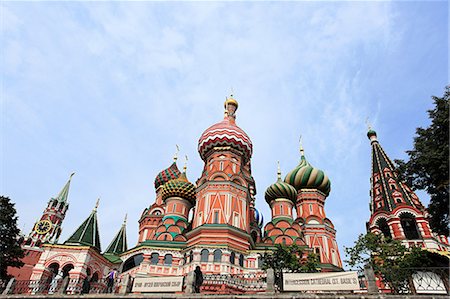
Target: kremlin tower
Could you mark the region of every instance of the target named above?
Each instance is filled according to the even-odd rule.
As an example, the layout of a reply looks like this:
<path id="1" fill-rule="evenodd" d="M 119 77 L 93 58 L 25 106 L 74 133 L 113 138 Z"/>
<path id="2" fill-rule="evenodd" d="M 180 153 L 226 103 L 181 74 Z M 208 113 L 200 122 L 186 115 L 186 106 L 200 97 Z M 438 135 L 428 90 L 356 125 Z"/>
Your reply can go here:
<path id="1" fill-rule="evenodd" d="M 386 154 L 378 141 L 376 132 L 370 128 L 367 134 L 370 141 L 372 149 L 372 172 L 370 180 L 371 184 L 371 188 L 370 192 L 371 196 L 370 205 L 371 216 L 367 224 L 368 231 L 377 234 L 383 234 L 384 237 L 399 240 L 407 247 L 416 246 L 428 249 L 440 251 L 448 251 L 450 247 L 446 236 L 439 236 L 432 232 L 427 219 L 428 213 L 417 196 L 405 182 L 401 181 L 393 163 Z"/>

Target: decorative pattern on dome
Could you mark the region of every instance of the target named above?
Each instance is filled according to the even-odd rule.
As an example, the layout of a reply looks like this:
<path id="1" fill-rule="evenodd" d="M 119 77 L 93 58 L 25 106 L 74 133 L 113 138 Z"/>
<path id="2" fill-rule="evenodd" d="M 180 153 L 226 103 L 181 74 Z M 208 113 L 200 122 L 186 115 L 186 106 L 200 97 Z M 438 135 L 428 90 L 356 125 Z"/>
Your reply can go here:
<path id="1" fill-rule="evenodd" d="M 265 195 L 266 202 L 270 204 L 272 201 L 281 198 L 288 199 L 292 201 L 294 203 L 296 202 L 297 194 L 297 190 L 292 186 L 287 183 L 283 182 L 280 178 L 278 181 L 267 188 Z"/>
<path id="2" fill-rule="evenodd" d="M 181 173 L 178 168 L 176 164 L 176 162 L 173 162 L 170 167 L 164 170 L 163 170 L 156 176 L 154 184 L 155 184 L 155 189 L 171 180 L 176 179 L 180 176 Z"/>
<path id="3" fill-rule="evenodd" d="M 331 183 L 327 175 L 323 171 L 313 167 L 309 163 L 306 159 L 304 155 L 302 155 L 300 164 L 293 170 L 286 175 L 284 182 L 289 184 L 293 186 L 297 191 L 303 189 L 317 189 L 322 192 L 326 195 L 328 195 L 330 191 Z"/>
<path id="4" fill-rule="evenodd" d="M 162 199 L 164 200 L 170 197 L 180 197 L 187 200 L 191 202 L 191 204 L 195 204 L 196 198 L 196 189 L 194 185 L 188 181 L 185 171 L 178 178 L 170 181 L 163 185 L 162 194 Z"/>
<path id="5" fill-rule="evenodd" d="M 246 133 L 243 130 L 226 118 L 222 121 L 208 128 L 201 136 L 198 143 L 198 150 L 202 159 L 206 161 L 206 153 L 214 147 L 221 146 L 230 146 L 244 153 L 244 156 L 246 160 L 250 159 L 252 154 L 252 144 L 250 139 Z"/>
<path id="6" fill-rule="evenodd" d="M 255 208 L 254 210 L 255 212 L 255 219 L 259 228 L 262 228 L 264 220 L 263 214 L 259 212 L 260 211 Z"/>
<path id="7" fill-rule="evenodd" d="M 263 239 L 263 243 L 272 245 L 279 244 L 288 245 L 296 244 L 300 246 L 305 246 L 306 244 L 303 238 L 301 225 L 298 223 L 286 218 L 282 218 L 277 220 L 273 220 L 267 224 L 264 229 L 265 235 Z"/>

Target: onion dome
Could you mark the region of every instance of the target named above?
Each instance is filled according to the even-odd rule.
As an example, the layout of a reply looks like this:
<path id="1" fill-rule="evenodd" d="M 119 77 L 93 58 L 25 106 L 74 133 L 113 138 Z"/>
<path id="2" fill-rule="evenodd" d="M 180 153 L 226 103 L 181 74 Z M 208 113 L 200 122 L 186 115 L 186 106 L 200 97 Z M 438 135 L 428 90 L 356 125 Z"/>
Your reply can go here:
<path id="1" fill-rule="evenodd" d="M 283 182 L 281 179 L 281 172 L 279 166 L 278 167 L 278 172 L 277 174 L 278 178 L 277 182 L 268 187 L 265 193 L 265 196 L 266 202 L 270 204 L 272 201 L 281 198 L 288 199 L 295 203 L 297 196 L 297 190 L 292 186 L 287 183 Z"/>
<path id="2" fill-rule="evenodd" d="M 300 164 L 286 175 L 284 182 L 289 184 L 293 186 L 297 191 L 303 189 L 316 189 L 322 192 L 326 195 L 328 195 L 330 191 L 331 183 L 327 175 L 323 171 L 316 168 L 310 165 L 303 154 L 303 148 L 301 151 L 302 154 Z"/>
<path id="3" fill-rule="evenodd" d="M 257 210 L 256 208 L 254 209 L 255 213 L 255 219 L 259 228 L 262 228 L 264 220 L 263 214 Z"/>
<path id="4" fill-rule="evenodd" d="M 377 135 L 376 131 L 375 131 L 371 129 L 369 129 L 367 133 L 367 135 L 369 139 L 373 136 L 377 137 Z"/>
<path id="5" fill-rule="evenodd" d="M 240 151 L 244 154 L 244 160 L 248 161 L 251 157 L 252 153 L 252 142 L 246 133 L 239 127 L 235 124 L 235 112 L 238 106 L 237 101 L 231 97 L 225 101 L 225 116 L 222 121 L 211 126 L 202 133 L 198 142 L 198 150 L 201 157 L 205 162 L 206 158 L 206 154 L 211 148 L 218 147 L 229 146 Z"/>
<path id="6" fill-rule="evenodd" d="M 175 161 L 174 161 L 168 169 L 163 170 L 156 176 L 154 184 L 155 184 L 155 189 L 171 180 L 175 179 L 179 177 L 181 173 L 178 168 Z"/>
<path id="7" fill-rule="evenodd" d="M 178 178 L 169 181 L 163 185 L 162 190 L 162 199 L 165 200 L 170 197 L 180 197 L 187 200 L 192 204 L 195 204 L 196 198 L 196 187 L 191 183 L 188 180 L 184 171 Z"/>

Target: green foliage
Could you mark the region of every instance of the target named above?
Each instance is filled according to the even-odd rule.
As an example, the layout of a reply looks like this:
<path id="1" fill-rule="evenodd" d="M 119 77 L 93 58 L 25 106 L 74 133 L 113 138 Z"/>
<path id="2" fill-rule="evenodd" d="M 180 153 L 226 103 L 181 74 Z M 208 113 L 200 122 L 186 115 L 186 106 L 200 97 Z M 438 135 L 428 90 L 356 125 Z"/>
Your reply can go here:
<path id="1" fill-rule="evenodd" d="M 0 196 L 0 281 L 7 281 L 10 277 L 7 273 L 7 267 L 19 267 L 23 266 L 23 262 L 20 259 L 24 257 L 24 253 L 18 241 L 18 238 L 20 231 L 17 226 L 17 220 L 16 211 L 13 204 L 8 197 Z"/>
<path id="2" fill-rule="evenodd" d="M 263 261 L 262 269 L 266 270 L 270 268 L 274 269 L 275 283 L 279 288 L 282 284 L 282 271 L 307 273 L 318 272 L 319 260 L 318 256 L 313 253 L 309 253 L 306 257 L 301 247 L 295 244 L 288 246 L 286 245 L 276 244 L 274 252 L 266 253 L 262 256 L 262 263 Z"/>
<path id="3" fill-rule="evenodd" d="M 435 105 L 434 109 L 427 111 L 432 122 L 428 128 L 417 128 L 414 140 L 414 146 L 413 150 L 407 152 L 410 161 L 395 160 L 398 166 L 398 171 L 404 180 L 415 189 L 424 190 L 430 195 L 430 203 L 428 209 L 430 216 L 429 222 L 433 231 L 439 234 L 449 235 L 449 115 L 450 93 L 450 86 L 447 86 L 444 93 L 443 97 L 432 96 Z"/>
<path id="4" fill-rule="evenodd" d="M 275 250 L 271 253 L 266 253 L 262 258 L 263 264 L 261 268 L 265 270 L 271 267 L 275 271 L 279 271 L 286 270 L 296 272 L 317 272 L 318 262 L 318 258 L 316 254 L 312 253 L 308 254 L 307 258 L 303 258 L 304 254 L 302 248 L 295 244 L 288 246 L 284 245 L 276 244 Z"/>
<path id="5" fill-rule="evenodd" d="M 441 267 L 448 267 L 449 261 L 447 257 L 416 247 L 408 249 L 398 241 L 389 239 L 379 235 L 369 233 L 365 235 L 360 235 L 354 246 L 350 248 L 344 248 L 348 258 L 345 262 L 352 268 L 358 268 L 362 269 L 365 264 L 370 264 L 373 268 L 375 274 L 381 276 L 386 284 L 396 293 L 398 293 L 405 289 L 410 282 L 411 275 L 420 268 Z"/>

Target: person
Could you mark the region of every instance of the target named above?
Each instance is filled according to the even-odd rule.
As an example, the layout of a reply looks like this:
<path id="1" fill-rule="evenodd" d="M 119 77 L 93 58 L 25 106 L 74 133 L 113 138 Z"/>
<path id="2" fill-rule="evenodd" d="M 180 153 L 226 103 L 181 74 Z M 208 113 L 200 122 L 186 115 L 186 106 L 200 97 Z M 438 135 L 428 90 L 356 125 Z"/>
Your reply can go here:
<path id="1" fill-rule="evenodd" d="M 81 294 L 88 294 L 90 290 L 90 278 L 88 274 L 83 281 L 82 287 Z"/>
<path id="2" fill-rule="evenodd" d="M 114 284 L 117 274 L 117 269 L 115 268 L 111 270 L 107 276 L 107 293 L 112 293 L 114 288 Z"/>
<path id="3" fill-rule="evenodd" d="M 63 274 L 62 270 L 58 272 L 57 272 L 56 276 L 53 272 L 53 279 L 51 280 L 49 289 L 48 293 L 51 294 L 55 293 L 56 292 L 61 279 L 63 278 Z"/>
<path id="4" fill-rule="evenodd" d="M 200 266 L 197 266 L 194 272 L 194 278 L 193 285 L 194 293 L 200 293 L 200 288 L 203 283 L 203 277 L 202 272 L 200 268 Z"/>

